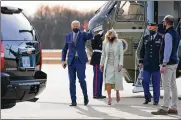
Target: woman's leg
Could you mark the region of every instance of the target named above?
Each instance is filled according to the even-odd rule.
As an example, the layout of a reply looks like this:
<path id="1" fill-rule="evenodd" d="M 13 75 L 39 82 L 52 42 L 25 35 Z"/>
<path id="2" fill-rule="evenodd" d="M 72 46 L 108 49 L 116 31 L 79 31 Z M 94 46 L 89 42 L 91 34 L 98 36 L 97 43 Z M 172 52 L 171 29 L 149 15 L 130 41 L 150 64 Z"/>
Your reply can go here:
<path id="1" fill-rule="evenodd" d="M 111 105 L 111 84 L 106 84 L 106 88 L 108 95 L 108 105 Z"/>
<path id="2" fill-rule="evenodd" d="M 116 101 L 119 102 L 120 100 L 120 95 L 119 90 L 116 90 Z"/>

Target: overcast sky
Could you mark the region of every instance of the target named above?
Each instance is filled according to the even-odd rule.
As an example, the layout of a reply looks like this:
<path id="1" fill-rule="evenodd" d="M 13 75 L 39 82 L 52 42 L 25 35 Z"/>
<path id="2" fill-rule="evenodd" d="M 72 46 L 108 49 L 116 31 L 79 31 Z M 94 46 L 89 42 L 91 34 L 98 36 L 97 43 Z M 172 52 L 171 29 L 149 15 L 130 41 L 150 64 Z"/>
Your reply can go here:
<path id="1" fill-rule="evenodd" d="M 95 10 L 102 6 L 106 1 L 1 1 L 1 5 L 6 5 L 10 6 L 19 7 L 23 9 L 24 9 L 25 13 L 29 15 L 30 15 L 34 14 L 37 8 L 41 5 L 50 5 L 48 6 L 62 5 L 66 7 L 69 7 L 74 8 L 78 10 L 83 11 L 95 9 Z"/>

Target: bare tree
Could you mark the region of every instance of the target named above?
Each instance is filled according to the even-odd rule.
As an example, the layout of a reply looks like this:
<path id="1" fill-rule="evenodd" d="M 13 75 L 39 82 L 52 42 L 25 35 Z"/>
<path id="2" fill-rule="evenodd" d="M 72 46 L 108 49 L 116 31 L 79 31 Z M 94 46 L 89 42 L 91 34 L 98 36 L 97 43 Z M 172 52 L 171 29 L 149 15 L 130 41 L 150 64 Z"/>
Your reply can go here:
<path id="1" fill-rule="evenodd" d="M 79 20 L 82 24 L 84 20 L 88 20 L 93 16 L 93 12 L 92 11 L 86 12 L 82 12 L 72 9 L 61 6 L 55 6 L 51 7 L 47 6 L 40 6 L 35 13 L 33 18 L 30 19 L 32 23 L 36 29 L 39 34 L 40 38 L 41 41 L 44 49 L 62 49 L 63 45 L 64 45 L 65 35 L 69 33 L 71 30 L 71 22 L 74 20 Z"/>

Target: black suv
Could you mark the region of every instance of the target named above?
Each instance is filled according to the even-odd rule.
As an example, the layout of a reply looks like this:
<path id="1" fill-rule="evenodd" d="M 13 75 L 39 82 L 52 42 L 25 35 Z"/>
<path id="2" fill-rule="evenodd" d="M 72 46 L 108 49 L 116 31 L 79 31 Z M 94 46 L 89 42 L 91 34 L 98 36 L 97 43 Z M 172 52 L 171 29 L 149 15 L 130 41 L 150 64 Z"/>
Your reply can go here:
<path id="1" fill-rule="evenodd" d="M 46 85 L 47 78 L 47 74 L 42 71 L 41 72 L 42 62 L 42 47 L 37 34 L 34 28 L 22 11 L 22 9 L 9 7 L 1 6 L 1 37 L 0 41 L 1 69 L 1 108 L 12 107 L 18 102 L 23 101 L 34 101 L 34 103 L 37 99 L 36 96 L 42 92 L 45 89 Z"/>

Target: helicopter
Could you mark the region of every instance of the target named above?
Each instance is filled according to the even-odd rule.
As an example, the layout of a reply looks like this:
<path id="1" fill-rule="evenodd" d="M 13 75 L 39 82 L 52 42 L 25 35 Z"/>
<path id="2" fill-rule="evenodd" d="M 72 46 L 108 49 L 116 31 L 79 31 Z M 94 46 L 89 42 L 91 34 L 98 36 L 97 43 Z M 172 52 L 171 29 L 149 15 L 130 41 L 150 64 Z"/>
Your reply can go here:
<path id="1" fill-rule="evenodd" d="M 90 19 L 89 24 L 89 29 L 95 31 L 103 31 L 104 35 L 108 30 L 113 28 L 117 33 L 118 35 L 118 39 L 121 39 L 123 43 L 124 55 L 124 77 L 127 83 L 132 83 L 135 87 L 133 90 L 134 93 L 141 92 L 143 92 L 143 90 L 141 82 L 138 78 L 140 73 L 138 66 L 137 51 L 139 51 L 139 47 L 138 46 L 140 42 L 143 35 L 146 34 L 147 30 L 146 30 L 148 22 L 148 15 L 149 17 L 148 10 L 148 2 L 146 1 L 107 1 L 105 4 L 96 11 L 94 16 Z M 162 19 L 159 15 L 159 11 L 158 8 L 162 1 L 153 1 L 155 6 L 152 14 L 153 18 L 156 23 L 159 23 L 163 18 L 163 17 L 168 14 L 166 12 L 165 15 L 162 15 Z M 180 41 L 179 50 L 179 57 L 180 61 L 178 66 L 176 76 L 178 77 L 176 78 L 181 77 L 181 43 Z M 177 21 L 178 24 L 177 27 L 179 33 L 181 36 L 181 22 Z M 90 53 L 92 52 L 92 51 L 90 43 L 88 41 L 86 46 Z M 173 3 L 180 5 L 180 8 L 178 5 L 178 12 L 181 11 L 181 2 L 177 1 L 179 3 Z M 181 17 L 181 13 L 180 16 L 178 14 L 177 18 Z M 150 87 L 152 86 L 151 84 Z"/>

